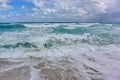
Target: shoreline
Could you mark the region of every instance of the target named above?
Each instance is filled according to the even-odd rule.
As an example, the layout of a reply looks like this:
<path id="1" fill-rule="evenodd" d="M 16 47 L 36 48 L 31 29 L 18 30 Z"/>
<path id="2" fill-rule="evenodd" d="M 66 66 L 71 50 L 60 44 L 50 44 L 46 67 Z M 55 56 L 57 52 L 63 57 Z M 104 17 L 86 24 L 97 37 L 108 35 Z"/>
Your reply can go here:
<path id="1" fill-rule="evenodd" d="M 93 53 L 88 53 L 90 54 L 82 53 L 78 54 L 80 55 L 76 55 L 77 57 L 70 55 L 60 56 L 52 58 L 49 56 L 39 57 L 35 57 L 31 56 L 26 58 L 0 58 L 0 79 L 3 80 L 40 80 L 118 80 L 120 79 L 119 75 L 120 67 L 115 65 L 120 65 L 119 63 L 120 59 L 118 54 L 118 56 L 113 56 L 114 54 L 111 55 L 110 53 L 98 53 L 96 56 L 95 52 Z M 100 57 L 102 57 L 101 61 L 100 58 Z M 106 58 L 106 60 L 103 59 Z"/>

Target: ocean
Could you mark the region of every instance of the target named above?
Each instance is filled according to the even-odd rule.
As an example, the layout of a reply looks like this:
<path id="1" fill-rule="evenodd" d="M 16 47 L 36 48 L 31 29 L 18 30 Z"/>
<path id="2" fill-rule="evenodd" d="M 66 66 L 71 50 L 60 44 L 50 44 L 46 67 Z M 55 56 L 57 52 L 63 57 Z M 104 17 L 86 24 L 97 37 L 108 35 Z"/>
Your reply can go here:
<path id="1" fill-rule="evenodd" d="M 1 57 L 0 63 L 2 67 L 0 65 L 0 76 L 1 80 L 7 80 L 7 78 L 10 78 L 10 80 L 22 80 L 20 79 L 27 80 L 120 80 L 120 66 L 120 33 L 120 24 L 116 23 L 9 23 L 7 24 L 3 23 L 1 24 L 0 25 L 0 59 Z M 8 75 L 6 75 L 11 73 L 12 72 L 12 77 Z M 20 71 L 21 75 L 20 73 L 19 75 L 16 70 Z M 22 74 L 25 73 L 27 73 L 23 76 Z"/>

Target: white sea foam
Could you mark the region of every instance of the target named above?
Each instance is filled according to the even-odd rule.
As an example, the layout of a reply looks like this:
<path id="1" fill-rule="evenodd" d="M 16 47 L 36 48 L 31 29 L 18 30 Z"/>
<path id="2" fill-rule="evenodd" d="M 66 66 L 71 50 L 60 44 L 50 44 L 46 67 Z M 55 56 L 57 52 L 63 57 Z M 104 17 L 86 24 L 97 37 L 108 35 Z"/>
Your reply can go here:
<path id="1" fill-rule="evenodd" d="M 30 24 L 22 24 L 26 27 L 34 27 L 32 28 L 39 27 L 48 27 L 46 28 L 51 27 L 57 27 L 61 24 L 57 23 L 53 24 L 49 23 L 34 23 Z"/>
<path id="2" fill-rule="evenodd" d="M 74 29 L 78 27 L 89 27 L 93 25 L 97 25 L 96 26 L 101 24 L 97 23 L 78 23 L 80 24 L 74 23 L 33 23 L 31 24 L 22 24 L 26 27 L 33 27 L 33 28 L 37 27 L 41 28 L 39 27 L 46 27 L 44 28 L 53 27 L 51 28 L 56 27 L 63 27 L 67 29 Z"/>
<path id="3" fill-rule="evenodd" d="M 65 56 L 69 58 L 73 58 L 72 60 L 76 62 L 74 62 L 75 64 L 77 69 L 81 71 L 79 72 L 80 74 L 82 69 L 82 76 L 84 75 L 89 80 L 92 76 L 96 75 L 97 76 L 93 78 L 96 78 L 106 80 L 118 80 L 120 79 L 119 75 L 120 67 L 119 69 L 120 63 L 119 64 L 120 56 L 120 45 L 115 45 L 97 46 L 85 44 L 84 45 L 82 44 L 83 45 L 66 46 L 62 46 L 58 48 L 46 49 L 42 51 L 35 51 L 34 48 L 32 52 L 32 50 L 27 50 L 27 52 L 23 52 L 23 50 L 19 49 L 15 51 L 10 50 L 3 53 L 0 53 L 0 57 L 3 58 L 23 58 L 21 57 L 26 58 L 24 57 L 29 58 L 31 56 L 38 57 L 42 57 L 43 59 L 47 57 L 47 60 L 49 60 L 53 61 L 54 65 L 53 63 L 54 66 L 60 63 L 55 61 L 57 61 L 56 58 L 59 59 L 60 57 L 60 59 L 64 56 L 65 58 Z M 34 63 L 34 61 L 30 64 L 29 64 L 30 62 L 28 61 L 24 63 L 31 65 L 30 66 L 31 72 L 30 72 L 32 76 L 31 75 L 31 80 L 36 79 L 38 79 L 39 80 L 40 78 L 39 74 L 40 72 L 32 67 L 32 65 L 36 64 L 36 60 Z M 95 74 L 94 72 L 88 70 L 88 69 L 95 70 Z M 93 73 L 93 75 L 89 75 L 87 72 L 91 73 L 91 74 Z M 89 68 L 86 69 L 86 67 L 87 67 Z M 59 65 L 58 65 L 59 67 L 61 66 Z M 83 69 L 82 67 L 83 65 Z M 87 80 L 86 78 L 85 80 Z M 51 64 L 52 66 L 52 63 Z M 72 64 L 71 65 L 72 67 Z M 14 69 L 14 66 L 13 67 Z"/>

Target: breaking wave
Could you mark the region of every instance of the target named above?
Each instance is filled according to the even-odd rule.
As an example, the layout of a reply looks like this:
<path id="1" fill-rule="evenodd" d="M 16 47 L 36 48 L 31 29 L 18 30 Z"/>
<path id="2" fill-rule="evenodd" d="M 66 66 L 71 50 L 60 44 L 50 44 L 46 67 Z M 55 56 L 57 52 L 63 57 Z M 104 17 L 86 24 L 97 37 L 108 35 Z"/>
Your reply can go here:
<path id="1" fill-rule="evenodd" d="M 22 24 L 18 23 L 20 24 L 0 24 L 0 51 L 3 51 L 3 49 L 8 49 L 6 50 L 13 49 L 39 49 L 43 50 L 45 49 L 47 50 L 61 47 L 61 46 L 65 47 L 66 46 L 85 45 L 83 44 L 99 46 L 108 45 L 115 44 L 113 45 L 120 44 L 120 25 L 118 24 L 109 24 L 91 23 L 38 23 Z"/>
<path id="2" fill-rule="evenodd" d="M 0 29 L 16 29 L 25 28 L 25 26 L 21 24 L 0 24 Z"/>

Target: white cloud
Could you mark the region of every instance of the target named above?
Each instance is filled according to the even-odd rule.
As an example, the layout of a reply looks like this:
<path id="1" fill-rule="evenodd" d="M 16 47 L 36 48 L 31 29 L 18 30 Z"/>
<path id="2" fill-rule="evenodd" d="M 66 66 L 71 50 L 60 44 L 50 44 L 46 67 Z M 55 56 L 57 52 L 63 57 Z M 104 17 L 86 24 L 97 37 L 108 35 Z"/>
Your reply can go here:
<path id="1" fill-rule="evenodd" d="M 12 8 L 13 7 L 7 4 L 11 1 L 9 0 L 0 0 L 0 11 L 5 11 Z"/>
<path id="2" fill-rule="evenodd" d="M 23 5 L 20 7 L 25 10 L 27 8 Z"/>
<path id="3" fill-rule="evenodd" d="M 35 12 L 39 12 L 41 11 L 37 8 L 32 8 L 32 11 Z"/>
<path id="4" fill-rule="evenodd" d="M 48 0 L 50 1 L 46 0 L 31 0 L 31 2 L 37 7 L 32 9 L 34 13 L 35 12 L 37 11 L 37 14 L 39 11 L 39 14 L 47 15 L 62 16 L 62 15 L 68 17 L 68 16 L 70 17 L 74 16 L 73 17 L 77 16 L 75 17 L 80 17 L 85 18 L 94 17 L 99 14 L 106 13 L 109 7 L 108 2 L 107 4 L 106 0 Z"/>

